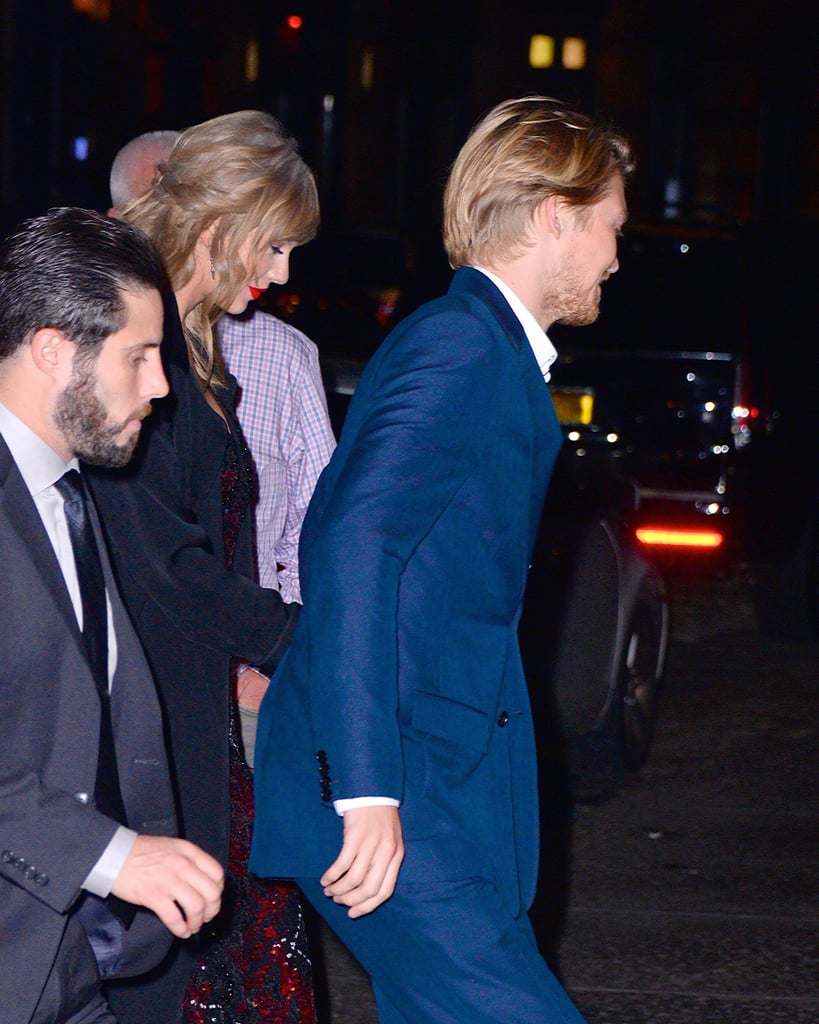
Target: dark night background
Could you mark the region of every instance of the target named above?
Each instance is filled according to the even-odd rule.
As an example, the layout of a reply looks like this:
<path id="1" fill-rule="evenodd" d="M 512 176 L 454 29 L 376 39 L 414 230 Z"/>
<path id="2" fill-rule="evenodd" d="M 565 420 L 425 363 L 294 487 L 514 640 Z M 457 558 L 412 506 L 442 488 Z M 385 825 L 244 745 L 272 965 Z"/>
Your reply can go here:
<path id="1" fill-rule="evenodd" d="M 2 0 L 2 227 L 56 203 L 106 208 L 108 167 L 118 147 L 138 132 L 186 125 L 241 107 L 265 108 L 282 117 L 320 177 L 325 229 L 389 232 L 409 237 L 437 232 L 441 190 L 448 166 L 477 116 L 500 99 L 532 91 L 557 95 L 618 124 L 634 142 L 640 166 L 629 200 L 634 220 L 674 219 L 732 225 L 814 221 L 819 217 L 819 79 L 816 72 L 818 6 L 810 0 L 576 0 L 572 2 L 339 0 Z M 555 66 L 537 71 L 528 65 L 529 39 L 536 32 L 555 37 L 558 56 Z M 560 68 L 560 46 L 566 36 L 585 39 L 588 63 L 579 71 Z M 86 159 L 77 159 L 74 139 L 87 139 Z M 301 17 L 299 29 L 287 26 L 290 15 Z"/>

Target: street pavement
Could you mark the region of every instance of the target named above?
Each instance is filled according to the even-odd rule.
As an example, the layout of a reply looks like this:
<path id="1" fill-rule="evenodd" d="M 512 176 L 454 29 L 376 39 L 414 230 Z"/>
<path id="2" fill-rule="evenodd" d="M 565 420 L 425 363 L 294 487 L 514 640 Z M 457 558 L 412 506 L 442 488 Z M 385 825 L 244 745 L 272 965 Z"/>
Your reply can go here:
<path id="1" fill-rule="evenodd" d="M 765 641 L 755 631 L 746 581 L 739 575 L 727 580 L 679 587 L 674 603 L 674 639 L 653 753 L 646 768 L 605 805 L 576 809 L 573 833 L 573 879 L 568 923 L 560 948 L 564 981 L 591 1024 L 684 1024 L 707 1021 L 716 1024 L 815 1024 L 819 1019 L 819 927 L 819 753 L 818 736 L 819 648 Z"/>
<path id="2" fill-rule="evenodd" d="M 739 573 L 725 579 L 672 584 L 672 644 L 653 751 L 648 764 L 604 804 L 575 807 L 572 815 L 571 876 L 557 966 L 566 987 L 590 1024 L 814 1024 L 819 1023 L 819 906 L 819 758 L 817 700 L 819 693 L 819 647 L 767 641 L 754 628 L 747 580 Z M 331 937 L 325 937 L 326 1003 L 323 1024 L 377 1024 L 367 978 Z"/>

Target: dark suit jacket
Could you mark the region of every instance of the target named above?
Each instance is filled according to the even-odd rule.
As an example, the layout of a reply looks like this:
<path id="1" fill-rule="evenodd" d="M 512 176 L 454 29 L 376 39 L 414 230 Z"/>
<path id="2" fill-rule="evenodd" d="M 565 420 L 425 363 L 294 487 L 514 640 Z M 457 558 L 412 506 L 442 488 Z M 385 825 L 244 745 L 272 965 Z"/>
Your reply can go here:
<path id="1" fill-rule="evenodd" d="M 561 435 L 548 390 L 521 327 L 499 290 L 477 270 L 461 269 L 446 296 L 422 308 L 390 335 L 366 367 L 352 401 L 339 446 L 317 487 L 303 527 L 300 566 L 304 607 L 293 641 L 262 707 L 256 750 L 257 814 L 250 868 L 260 874 L 317 877 L 331 864 L 341 846 L 342 822 L 330 805 L 333 799 L 378 795 L 399 798 L 407 851 L 399 882 L 482 876 L 494 880 L 513 914 L 534 898 L 537 852 L 536 762 L 530 709 L 519 653 L 516 628 L 544 496 Z"/>
<path id="2" fill-rule="evenodd" d="M 285 606 L 277 592 L 262 588 L 255 581 L 251 515 L 246 516 L 237 544 L 232 571 L 225 566 L 221 472 L 226 444 L 225 424 L 207 404 L 190 366 L 174 298 L 167 296 L 162 354 L 171 394 L 157 403 L 145 424 L 136 457 L 121 471 L 86 470 L 105 530 L 122 593 L 153 672 L 168 721 L 171 762 L 176 781 L 181 834 L 227 865 L 229 814 L 229 671 L 231 655 L 241 658 L 269 673 L 275 668 L 290 635 L 295 606 Z M 187 942 L 182 957 L 153 979 L 110 990 L 109 998 L 121 1022 L 143 1022 L 145 1005 L 151 1005 L 155 1023 L 175 1020 L 198 947 Z M 234 381 L 223 402 L 230 407 Z"/>
<path id="3" fill-rule="evenodd" d="M 118 825 L 95 810 L 89 798 L 95 783 L 99 728 L 99 698 L 83 652 L 81 636 L 59 565 L 34 503 L 4 441 L 0 437 L 0 564 L 4 580 L 0 593 L 0 948 L 0 1002 L 3 1024 L 28 1021 L 53 964 L 82 883 L 112 837 Z M 158 699 L 145 661 L 116 589 L 96 522 L 107 586 L 113 609 L 118 648 L 118 663 L 112 690 L 112 713 L 122 791 L 130 827 L 140 832 L 173 835 L 175 819 Z M 152 967 L 168 949 L 171 935 L 151 912 L 141 911 L 123 937 L 123 974 L 135 974 Z"/>

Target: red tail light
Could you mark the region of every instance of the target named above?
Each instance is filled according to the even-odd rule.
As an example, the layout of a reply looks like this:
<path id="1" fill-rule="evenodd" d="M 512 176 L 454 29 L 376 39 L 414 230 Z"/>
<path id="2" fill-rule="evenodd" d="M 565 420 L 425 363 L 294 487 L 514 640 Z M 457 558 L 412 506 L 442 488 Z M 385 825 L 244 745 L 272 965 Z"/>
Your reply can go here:
<path id="1" fill-rule="evenodd" d="M 647 546 L 678 547 L 705 549 L 715 549 L 723 543 L 723 536 L 720 532 L 713 530 L 675 529 L 647 526 L 638 528 L 635 532 L 637 539 L 643 544 Z"/>

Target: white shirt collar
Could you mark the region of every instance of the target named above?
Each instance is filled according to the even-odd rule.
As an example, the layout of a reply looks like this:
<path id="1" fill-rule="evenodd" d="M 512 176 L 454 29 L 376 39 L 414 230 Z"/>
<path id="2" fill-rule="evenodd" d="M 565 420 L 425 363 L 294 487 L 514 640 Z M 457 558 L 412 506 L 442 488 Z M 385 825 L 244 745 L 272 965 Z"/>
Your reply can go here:
<path id="1" fill-rule="evenodd" d="M 557 356 L 557 352 L 547 335 L 537 322 L 533 315 L 509 286 L 495 274 L 481 266 L 473 267 L 489 278 L 501 292 L 519 321 L 525 333 L 545 380 L 549 381 L 551 377 L 550 369 Z"/>
<path id="2" fill-rule="evenodd" d="M 0 402 L 0 431 L 6 443 L 30 493 L 35 496 L 54 484 L 70 468 L 78 468 L 78 461 L 74 457 L 68 464 L 44 441 L 4 405 Z"/>

